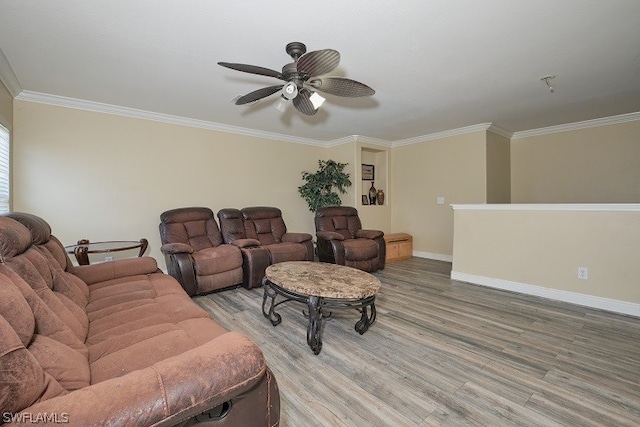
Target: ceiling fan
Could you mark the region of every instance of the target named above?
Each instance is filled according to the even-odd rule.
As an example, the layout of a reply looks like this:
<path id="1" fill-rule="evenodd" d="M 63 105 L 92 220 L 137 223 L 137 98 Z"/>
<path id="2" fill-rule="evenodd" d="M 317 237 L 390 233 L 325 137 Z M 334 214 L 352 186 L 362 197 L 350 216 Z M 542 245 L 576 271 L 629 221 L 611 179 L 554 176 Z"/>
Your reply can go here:
<path id="1" fill-rule="evenodd" d="M 346 78 L 338 77 L 320 77 L 332 71 L 339 65 L 340 55 L 336 50 L 328 49 L 306 52 L 306 46 L 299 42 L 293 42 L 286 45 L 286 51 L 292 58 L 294 62 L 284 65 L 282 72 L 258 66 L 237 63 L 217 62 L 221 66 L 248 73 L 274 77 L 287 83 L 262 88 L 249 93 L 235 100 L 236 105 L 248 104 L 276 93 L 280 91 L 283 101 L 291 100 L 297 110 L 306 115 L 314 115 L 319 107 L 316 99 L 325 100 L 314 91 L 320 91 L 330 94 L 343 97 L 360 97 L 371 96 L 376 93 L 372 88 L 360 82 Z"/>

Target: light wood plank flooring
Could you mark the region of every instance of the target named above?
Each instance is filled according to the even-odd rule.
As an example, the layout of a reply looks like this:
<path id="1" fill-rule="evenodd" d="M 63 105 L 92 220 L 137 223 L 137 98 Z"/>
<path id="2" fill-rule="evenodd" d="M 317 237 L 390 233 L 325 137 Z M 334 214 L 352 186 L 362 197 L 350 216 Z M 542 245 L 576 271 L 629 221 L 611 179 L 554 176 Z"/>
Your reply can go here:
<path id="1" fill-rule="evenodd" d="M 278 306 L 283 322 L 275 328 L 261 314 L 262 288 L 251 290 L 240 288 L 194 299 L 228 329 L 244 332 L 260 346 L 279 384 L 281 395 L 281 427 L 319 426 L 430 426 L 453 425 L 488 426 L 636 426 L 640 424 L 640 319 L 454 281 L 449 278 L 451 264 L 443 262 L 414 258 L 387 264 L 385 270 L 376 274 L 382 282 L 382 290 L 376 301 L 378 315 L 376 323 L 362 336 L 353 330 L 359 315 L 355 310 L 335 312 L 324 328 L 322 353 L 314 355 L 306 343 L 306 321 L 301 312 L 303 305 L 292 302 Z"/>

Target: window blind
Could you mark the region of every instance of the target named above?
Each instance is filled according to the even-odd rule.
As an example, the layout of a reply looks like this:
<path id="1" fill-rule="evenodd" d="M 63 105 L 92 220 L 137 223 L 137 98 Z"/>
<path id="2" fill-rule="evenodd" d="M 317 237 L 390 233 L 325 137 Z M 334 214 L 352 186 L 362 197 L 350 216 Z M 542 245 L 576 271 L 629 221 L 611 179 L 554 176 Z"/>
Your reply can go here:
<path id="1" fill-rule="evenodd" d="M 0 124 L 0 213 L 10 212 L 10 135 L 8 130 Z"/>

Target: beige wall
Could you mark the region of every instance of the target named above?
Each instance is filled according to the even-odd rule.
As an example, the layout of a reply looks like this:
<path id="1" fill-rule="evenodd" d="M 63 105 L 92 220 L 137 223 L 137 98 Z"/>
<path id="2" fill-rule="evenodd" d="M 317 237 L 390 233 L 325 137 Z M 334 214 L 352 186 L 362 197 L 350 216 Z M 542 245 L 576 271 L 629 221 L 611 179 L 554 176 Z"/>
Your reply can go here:
<path id="1" fill-rule="evenodd" d="M 391 214 L 391 227 L 394 232 L 407 232 L 413 235 L 414 251 L 424 256 L 439 258 L 450 257 L 453 252 L 453 212 L 449 204 L 456 203 L 486 203 L 486 132 L 482 131 L 393 148 L 391 163 L 393 173 L 390 198 L 393 206 Z M 438 196 L 444 197 L 444 205 L 435 204 Z"/>
<path id="2" fill-rule="evenodd" d="M 511 199 L 511 184 L 510 167 L 511 163 L 510 156 L 510 139 L 488 131 L 486 136 L 487 140 L 486 170 L 487 192 L 486 203 L 510 203 Z"/>
<path id="3" fill-rule="evenodd" d="M 55 234 L 67 245 L 81 238 L 97 241 L 104 240 L 149 238 L 151 254 L 164 267 L 157 227 L 160 213 L 171 208 L 196 205 L 211 207 L 215 212 L 224 207 L 241 207 L 255 205 L 274 205 L 282 209 L 289 231 L 314 232 L 313 216 L 296 190 L 302 184 L 301 170 L 316 170 L 318 158 L 326 158 L 328 152 L 325 148 L 224 133 L 16 100 L 14 115 L 14 210 L 35 213 L 49 221 Z"/>
<path id="4" fill-rule="evenodd" d="M 0 83 L 0 123 L 6 128 L 12 130 L 13 114 L 13 98 L 1 81 Z"/>
<path id="5" fill-rule="evenodd" d="M 512 203 L 640 203 L 640 121 L 622 123 L 537 136 L 513 140 L 511 144 Z"/>
<path id="6" fill-rule="evenodd" d="M 603 206 L 593 205 L 568 206 L 565 211 L 562 205 L 489 205 L 471 208 L 455 207 L 454 257 L 452 277 L 476 283 L 580 303 L 640 316 L 640 291 L 637 266 L 640 249 L 640 205 Z M 588 267 L 588 280 L 577 279 L 578 267 Z M 629 302 L 635 306 L 610 304 L 600 298 Z"/>
<path id="7" fill-rule="evenodd" d="M 513 140 L 489 132 L 481 131 L 391 148 L 366 145 L 357 140 L 329 148 L 283 142 L 21 101 L 15 101 L 12 114 L 14 123 L 14 209 L 38 213 L 51 221 L 55 232 L 67 244 L 85 236 L 93 240 L 148 237 L 151 241 L 151 255 L 161 259 L 157 229 L 158 215 L 164 210 L 178 206 L 206 205 L 215 211 L 223 207 L 268 204 L 281 206 L 290 230 L 313 232 L 313 215 L 297 192 L 303 170 L 315 171 L 318 159 L 332 159 L 347 163 L 353 185 L 342 199 L 344 204 L 358 207 L 365 228 L 374 228 L 389 232 L 408 232 L 414 236 L 415 255 L 450 260 L 453 253 L 453 220 L 452 203 L 500 203 L 561 202 L 640 202 L 640 121 Z M 385 206 L 360 206 L 362 183 L 359 169 L 364 149 L 380 150 L 386 157 Z M 6 110 L 12 99 L 0 90 L 0 104 Z M 438 196 L 444 197 L 444 205 L 435 204 Z M 576 159 L 587 166 L 575 168 Z"/>

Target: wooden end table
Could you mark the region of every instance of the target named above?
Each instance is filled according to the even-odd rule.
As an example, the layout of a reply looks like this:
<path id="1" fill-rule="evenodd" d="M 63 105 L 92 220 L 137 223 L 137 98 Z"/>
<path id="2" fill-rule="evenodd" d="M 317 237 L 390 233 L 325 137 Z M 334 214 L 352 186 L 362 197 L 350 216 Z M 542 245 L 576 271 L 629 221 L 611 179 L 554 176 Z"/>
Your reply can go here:
<path id="1" fill-rule="evenodd" d="M 65 246 L 65 250 L 70 254 L 74 254 L 79 265 L 90 265 L 88 254 L 115 252 L 139 248 L 138 258 L 142 256 L 148 247 L 148 243 L 147 239 L 143 238 L 138 241 L 117 241 L 91 242 L 86 239 L 79 240 L 76 245 Z"/>
<path id="2" fill-rule="evenodd" d="M 308 312 L 307 343 L 317 356 L 322 350 L 322 322 L 331 316 L 331 309 L 357 309 L 362 315 L 355 325 L 355 330 L 363 335 L 376 320 L 375 298 L 382 284 L 375 276 L 354 268 L 333 264 L 304 261 L 292 261 L 274 264 L 267 268 L 263 279 L 264 293 L 262 307 L 263 314 L 275 326 L 281 323 L 282 317 L 274 309 L 279 305 L 290 300 L 307 304 Z M 276 299 L 279 295 L 285 299 L 276 303 Z"/>

